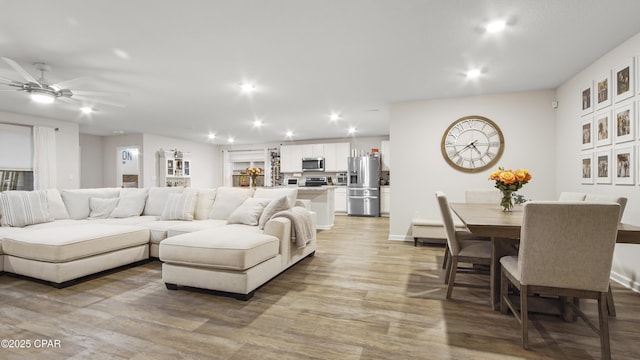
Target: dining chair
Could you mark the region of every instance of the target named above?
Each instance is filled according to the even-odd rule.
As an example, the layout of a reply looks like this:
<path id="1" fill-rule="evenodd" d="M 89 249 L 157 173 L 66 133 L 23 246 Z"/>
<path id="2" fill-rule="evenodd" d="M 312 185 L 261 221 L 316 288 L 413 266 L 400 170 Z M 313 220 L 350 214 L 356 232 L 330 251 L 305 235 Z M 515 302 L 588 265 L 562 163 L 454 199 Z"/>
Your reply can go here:
<path id="1" fill-rule="evenodd" d="M 584 201 L 592 203 L 618 203 L 620 207 L 619 221 L 621 222 L 627 202 L 627 198 L 613 195 L 599 194 L 585 194 Z M 616 316 L 615 304 L 612 291 L 610 286 L 609 286 L 607 306 L 609 315 Z"/>
<path id="2" fill-rule="evenodd" d="M 491 204 L 500 204 L 501 194 L 500 190 L 495 188 L 490 189 L 469 189 L 465 190 L 465 203 Z"/>
<path id="3" fill-rule="evenodd" d="M 559 296 L 563 303 L 563 308 L 569 307 L 589 325 L 600 337 L 602 358 L 610 359 L 609 335 L 607 309 L 607 295 L 614 248 L 616 242 L 620 205 L 611 203 L 604 204 L 580 202 L 529 202 L 524 205 L 523 220 L 521 230 L 519 251 L 517 256 L 505 256 L 500 259 L 501 266 L 500 307 L 502 313 L 512 312 L 521 325 L 522 347 L 528 350 L 528 297 L 533 294 Z M 598 300 L 599 327 L 590 320 L 570 298 L 580 299 L 585 298 Z M 519 290 L 520 303 L 518 308 L 509 296 L 509 283 Z"/>
<path id="4" fill-rule="evenodd" d="M 454 285 L 465 286 L 475 286 L 471 284 L 460 283 L 456 284 L 455 279 L 459 263 L 481 264 L 490 266 L 491 262 L 491 242 L 473 236 L 469 231 L 455 229 L 450 207 L 446 196 L 443 192 L 437 191 L 436 195 L 446 233 L 446 237 L 448 249 L 448 260 L 446 264 L 445 283 L 447 286 L 447 299 L 451 298 L 452 291 Z"/>

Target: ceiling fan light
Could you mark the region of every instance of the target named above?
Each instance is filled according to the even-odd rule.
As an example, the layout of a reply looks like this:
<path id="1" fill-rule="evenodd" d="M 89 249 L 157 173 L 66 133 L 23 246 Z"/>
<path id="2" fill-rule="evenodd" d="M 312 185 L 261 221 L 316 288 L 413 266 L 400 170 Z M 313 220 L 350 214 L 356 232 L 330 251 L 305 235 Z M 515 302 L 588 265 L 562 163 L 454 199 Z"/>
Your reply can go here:
<path id="1" fill-rule="evenodd" d="M 31 92 L 31 99 L 36 102 L 44 104 L 50 104 L 54 102 L 55 100 L 55 95 L 48 93 L 42 92 Z"/>

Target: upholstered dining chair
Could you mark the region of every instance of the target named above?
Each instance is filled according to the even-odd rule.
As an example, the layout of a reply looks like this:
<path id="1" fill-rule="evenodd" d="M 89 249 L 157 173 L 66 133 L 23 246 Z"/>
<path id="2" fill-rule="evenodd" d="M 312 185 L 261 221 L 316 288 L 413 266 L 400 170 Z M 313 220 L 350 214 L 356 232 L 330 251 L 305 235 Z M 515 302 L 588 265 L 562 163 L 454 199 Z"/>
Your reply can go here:
<path id="1" fill-rule="evenodd" d="M 528 297 L 532 294 L 559 296 L 563 303 L 563 307 L 570 307 L 600 336 L 602 359 L 610 359 L 609 335 L 607 309 L 607 294 L 619 219 L 620 205 L 612 203 L 603 204 L 580 202 L 529 202 L 524 205 L 523 220 L 520 239 L 519 252 L 517 256 L 505 256 L 500 259 L 501 267 L 500 307 L 502 314 L 511 310 L 521 325 L 523 348 L 528 349 Z M 596 299 L 598 303 L 599 325 L 598 327 L 571 301 L 566 298 L 580 298 Z M 509 296 L 508 290 L 510 282 L 520 293 L 520 304 L 519 311 Z"/>
<path id="2" fill-rule="evenodd" d="M 445 194 L 438 191 L 436 195 L 446 233 L 447 241 L 448 260 L 446 265 L 445 282 L 447 285 L 447 299 L 451 298 L 451 296 L 454 284 L 462 286 L 474 286 L 470 284 L 455 283 L 455 279 L 459 263 L 466 263 L 487 265 L 491 265 L 491 243 L 483 238 L 474 237 L 470 232 L 462 230 L 455 229 L 450 207 Z"/>

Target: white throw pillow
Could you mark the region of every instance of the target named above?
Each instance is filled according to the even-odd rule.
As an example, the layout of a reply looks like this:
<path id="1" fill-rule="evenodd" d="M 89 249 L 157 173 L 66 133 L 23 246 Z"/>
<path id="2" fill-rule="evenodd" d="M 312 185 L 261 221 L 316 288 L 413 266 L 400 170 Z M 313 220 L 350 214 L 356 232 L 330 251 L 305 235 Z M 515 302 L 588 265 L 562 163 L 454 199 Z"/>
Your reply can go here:
<path id="1" fill-rule="evenodd" d="M 198 192 L 196 208 L 194 214 L 194 220 L 204 220 L 208 219 L 216 196 L 216 189 L 198 189 Z"/>
<path id="2" fill-rule="evenodd" d="M 23 226 L 49 222 L 53 220 L 50 215 L 48 210 L 47 195 L 46 191 L 5 191 L 0 194 L 0 205 L 2 216 L 0 219 L 2 226 L 24 227 Z"/>
<path id="3" fill-rule="evenodd" d="M 149 189 L 147 198 L 143 213 L 145 215 L 161 216 L 164 210 L 169 194 L 175 193 L 180 194 L 183 192 L 184 188 L 180 187 L 153 187 Z"/>
<path id="4" fill-rule="evenodd" d="M 144 209 L 147 196 L 147 189 L 123 188 L 121 191 L 119 201 L 116 207 L 109 216 L 112 218 L 126 218 L 140 215 Z"/>
<path id="5" fill-rule="evenodd" d="M 93 197 L 89 199 L 90 209 L 89 219 L 103 219 L 109 217 L 109 216 L 117 206 L 119 199 L 117 198 L 103 198 Z"/>
<path id="6" fill-rule="evenodd" d="M 233 211 L 239 207 L 244 201 L 252 196 L 254 191 L 254 189 L 226 187 L 221 187 L 217 189 L 216 196 L 209 217 L 211 219 L 228 220 Z"/>
<path id="7" fill-rule="evenodd" d="M 47 196 L 47 200 L 49 213 L 52 218 L 57 220 L 60 219 L 69 219 L 69 214 L 63 201 L 60 193 L 58 189 L 46 189 Z"/>
<path id="8" fill-rule="evenodd" d="M 182 194 L 169 194 L 166 204 L 161 216 L 161 220 L 186 220 L 191 221 L 193 218 L 196 205 L 197 193 L 193 192 L 185 192 Z"/>
<path id="9" fill-rule="evenodd" d="M 254 196 L 256 198 L 261 198 L 276 199 L 282 196 L 286 196 L 290 207 L 294 207 L 297 197 L 298 193 L 298 189 L 290 187 L 284 188 L 265 188 L 261 187 L 256 189 Z"/>
<path id="10" fill-rule="evenodd" d="M 278 198 L 271 200 L 264 209 L 258 223 L 259 229 L 264 229 L 265 225 L 271 218 L 274 214 L 280 211 L 288 210 L 290 208 L 287 196 L 282 196 Z"/>
<path id="11" fill-rule="evenodd" d="M 228 222 L 230 224 L 242 224 L 254 226 L 258 225 L 259 219 L 265 207 L 270 201 L 270 199 L 248 198 L 230 215 Z"/>

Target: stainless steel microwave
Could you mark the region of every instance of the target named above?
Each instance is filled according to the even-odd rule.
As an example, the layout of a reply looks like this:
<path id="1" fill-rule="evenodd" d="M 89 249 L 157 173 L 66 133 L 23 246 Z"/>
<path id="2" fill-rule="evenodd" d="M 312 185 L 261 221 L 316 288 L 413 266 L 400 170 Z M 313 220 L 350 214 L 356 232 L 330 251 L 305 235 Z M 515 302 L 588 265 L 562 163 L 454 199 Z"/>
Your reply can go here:
<path id="1" fill-rule="evenodd" d="M 323 157 L 317 157 L 313 158 L 302 158 L 302 171 L 305 172 L 307 171 L 312 172 L 324 172 L 325 170 L 325 158 Z"/>

